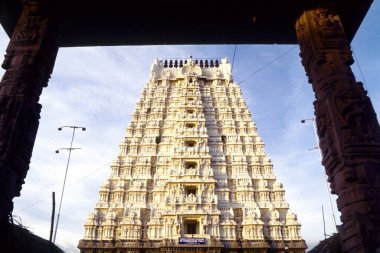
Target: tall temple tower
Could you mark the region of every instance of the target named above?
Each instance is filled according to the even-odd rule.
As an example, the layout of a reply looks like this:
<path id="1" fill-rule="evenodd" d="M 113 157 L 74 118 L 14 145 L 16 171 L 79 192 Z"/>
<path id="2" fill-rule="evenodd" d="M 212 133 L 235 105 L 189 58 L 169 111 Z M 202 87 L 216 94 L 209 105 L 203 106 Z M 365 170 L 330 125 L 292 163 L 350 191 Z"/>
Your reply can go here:
<path id="1" fill-rule="evenodd" d="M 300 234 L 300 224 L 284 198 L 285 191 L 281 183 L 275 177 L 271 161 L 264 152 L 264 144 L 257 131 L 237 83 L 232 82 L 231 67 L 227 59 L 188 59 L 155 60 L 152 64 L 149 83 L 145 86 L 137 103 L 117 157 L 112 163 L 110 176 L 100 188 L 100 198 L 93 212 L 90 213 L 84 225 L 84 237 L 78 245 L 82 253 L 113 252 L 227 252 L 305 252 L 306 245 Z"/>

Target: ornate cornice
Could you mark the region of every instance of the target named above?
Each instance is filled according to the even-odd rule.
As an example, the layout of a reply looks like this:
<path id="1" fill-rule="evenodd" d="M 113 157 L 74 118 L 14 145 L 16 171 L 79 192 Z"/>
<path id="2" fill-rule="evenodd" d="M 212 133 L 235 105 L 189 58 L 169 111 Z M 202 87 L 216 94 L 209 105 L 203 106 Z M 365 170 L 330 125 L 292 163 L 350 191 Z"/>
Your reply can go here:
<path id="1" fill-rule="evenodd" d="M 227 59 L 228 58 L 218 59 L 195 59 L 190 57 L 186 59 L 156 59 L 153 63 L 151 67 L 151 81 L 159 80 L 164 79 L 182 79 L 188 77 L 196 77 L 208 79 L 218 79 L 231 80 L 231 66 Z"/>

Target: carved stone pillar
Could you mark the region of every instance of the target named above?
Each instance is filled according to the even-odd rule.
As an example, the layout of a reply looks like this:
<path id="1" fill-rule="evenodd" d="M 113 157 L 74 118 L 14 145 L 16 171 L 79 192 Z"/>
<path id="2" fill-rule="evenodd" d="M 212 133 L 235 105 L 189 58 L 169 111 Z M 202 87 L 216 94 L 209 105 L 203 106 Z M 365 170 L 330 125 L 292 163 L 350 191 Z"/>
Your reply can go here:
<path id="1" fill-rule="evenodd" d="M 23 9 L 8 46 L 2 67 L 6 70 L 0 84 L 0 220 L 1 224 L 6 224 L 13 209 L 13 198 L 20 195 L 21 188 L 28 170 L 39 122 L 41 106 L 38 102 L 42 89 L 46 87 L 52 71 L 58 49 L 57 38 L 46 10 L 35 1 L 25 0 L 23 4 Z"/>
<path id="2" fill-rule="evenodd" d="M 328 176 L 328 180 L 331 184 L 332 192 L 338 195 L 338 208 L 342 213 L 341 218 L 342 224 L 339 229 L 343 252 L 367 253 L 380 251 L 380 130 L 376 115 L 362 83 L 356 81 L 350 67 L 353 62 L 351 50 L 338 15 L 329 10 L 321 9 L 305 11 L 298 19 L 296 25 L 297 36 L 301 50 L 301 56 L 309 81 L 312 85 L 316 99 L 314 103 L 317 127 L 323 159 L 322 163 Z"/>

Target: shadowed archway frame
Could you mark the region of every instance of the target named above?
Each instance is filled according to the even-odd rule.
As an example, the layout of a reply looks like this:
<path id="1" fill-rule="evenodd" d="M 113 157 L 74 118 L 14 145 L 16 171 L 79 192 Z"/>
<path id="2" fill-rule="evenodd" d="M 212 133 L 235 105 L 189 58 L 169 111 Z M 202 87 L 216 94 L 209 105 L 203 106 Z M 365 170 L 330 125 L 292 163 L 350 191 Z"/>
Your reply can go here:
<path id="1" fill-rule="evenodd" d="M 174 1 L 138 2 L 126 8 L 120 1 L 61 0 L 57 1 L 39 0 L 0 0 L 0 22 L 9 36 L 10 40 L 2 66 L 6 70 L 0 85 L 0 231 L 5 232 L 13 209 L 13 198 L 19 196 L 28 170 L 39 122 L 41 106 L 38 102 L 40 94 L 50 78 L 59 47 L 128 45 L 225 44 L 299 44 L 301 51 L 301 60 L 316 97 L 314 104 L 317 127 L 324 165 L 333 193 L 338 195 L 338 209 L 342 212 L 341 220 L 343 224 L 339 229 L 343 252 L 373 253 L 380 248 L 380 129 L 374 110 L 362 84 L 356 81 L 350 67 L 353 62 L 350 44 L 373 0 L 356 0 L 350 1 L 338 0 L 236 1 L 223 5 L 217 1 Z"/>

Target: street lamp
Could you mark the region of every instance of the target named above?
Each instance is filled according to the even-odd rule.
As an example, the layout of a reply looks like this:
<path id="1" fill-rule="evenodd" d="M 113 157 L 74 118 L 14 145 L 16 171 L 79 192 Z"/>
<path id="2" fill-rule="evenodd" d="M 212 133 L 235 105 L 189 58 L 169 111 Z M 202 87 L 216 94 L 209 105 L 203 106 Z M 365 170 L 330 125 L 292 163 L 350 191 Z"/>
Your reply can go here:
<path id="1" fill-rule="evenodd" d="M 54 233 L 53 243 L 55 243 L 59 221 L 61 208 L 63 198 L 65 187 L 67 175 L 69 164 L 70 163 L 71 151 L 77 149 L 82 149 L 80 148 L 73 148 L 72 146 L 75 134 L 76 129 L 80 129 L 83 131 L 87 130 L 86 129 L 85 127 L 71 126 L 63 126 L 58 128 L 58 130 L 62 132 L 63 128 L 71 128 L 73 129 L 71 141 L 70 146 L 69 148 L 61 148 L 55 151 L 55 153 L 59 153 L 60 150 L 68 150 L 69 152 L 65 173 L 63 185 L 61 195 L 59 207 L 57 216 L 57 220 Z"/>
<path id="2" fill-rule="evenodd" d="M 312 121 L 313 125 L 314 133 L 316 140 L 317 145 L 313 148 L 312 148 L 308 150 L 318 149 L 321 161 L 322 161 L 323 158 L 321 150 L 319 146 L 319 137 L 317 133 L 316 120 L 315 116 L 314 118 L 310 118 L 301 120 L 301 123 L 306 123 L 306 121 Z M 333 219 L 334 227 L 335 232 L 337 232 L 337 227 L 336 220 L 332 203 L 330 190 L 329 189 L 328 180 L 326 172 L 323 166 L 322 165 L 325 178 L 326 186 L 326 187 L 329 199 L 331 211 L 332 211 L 332 215 Z"/>

